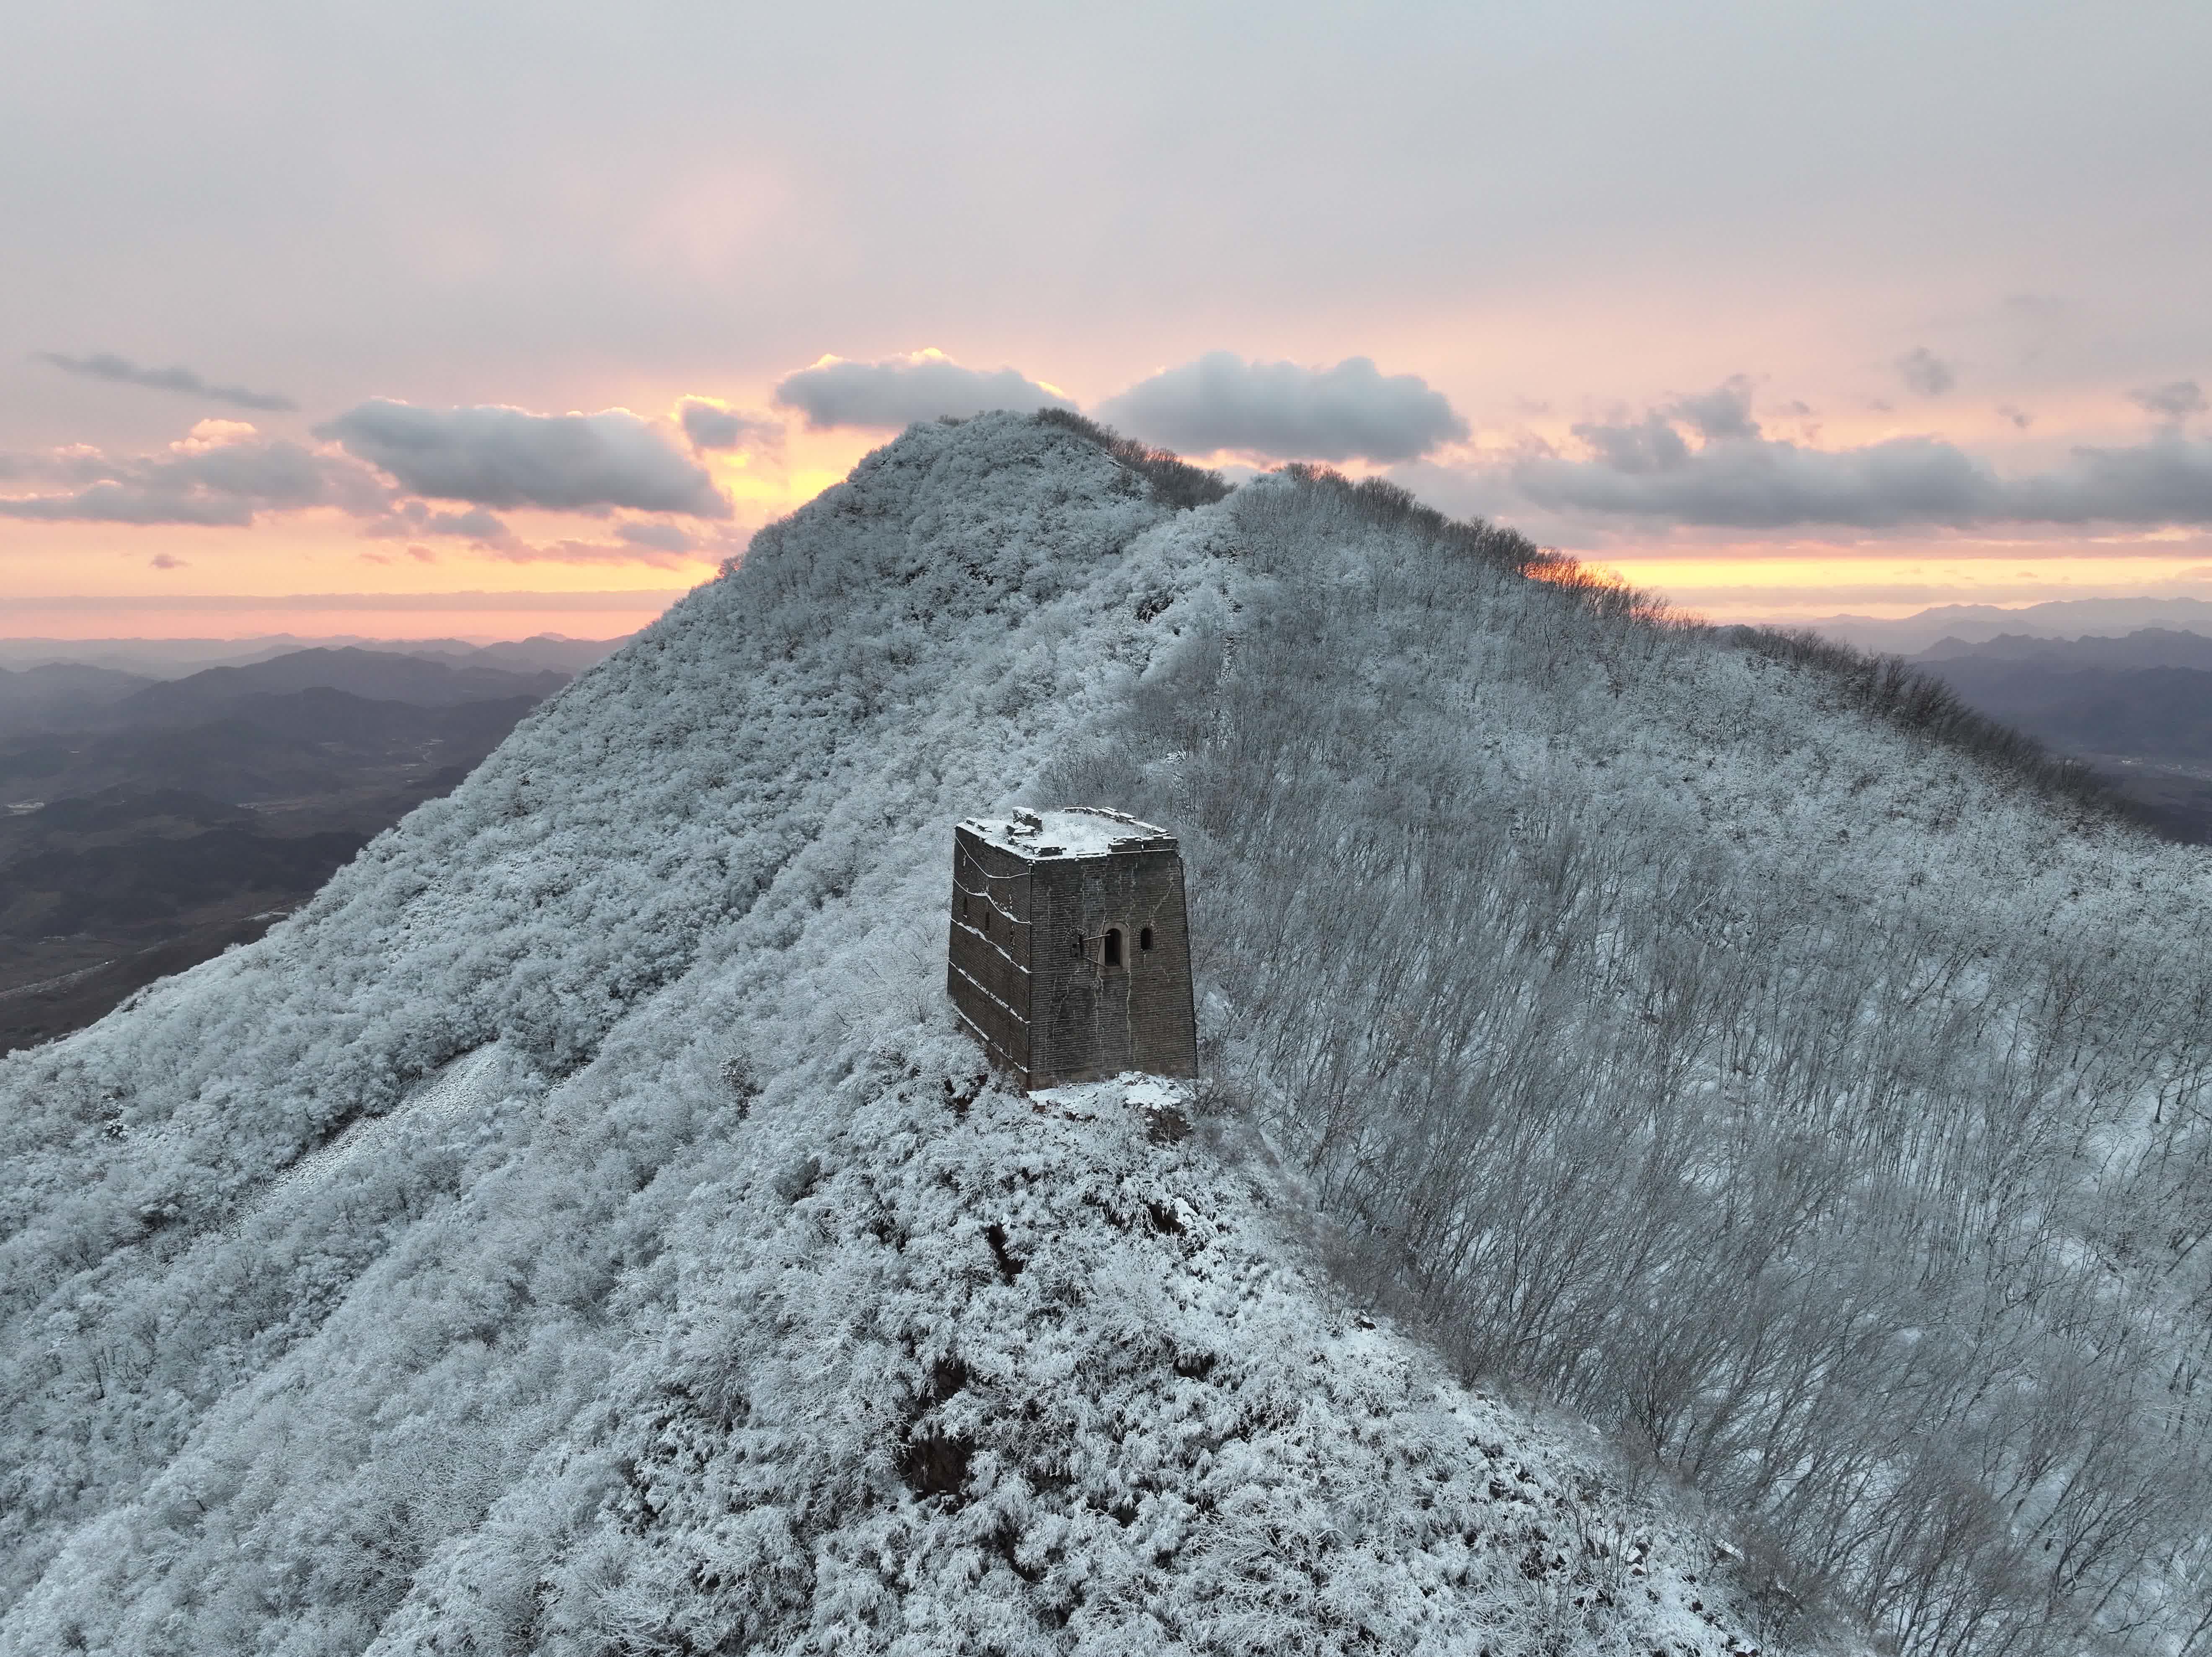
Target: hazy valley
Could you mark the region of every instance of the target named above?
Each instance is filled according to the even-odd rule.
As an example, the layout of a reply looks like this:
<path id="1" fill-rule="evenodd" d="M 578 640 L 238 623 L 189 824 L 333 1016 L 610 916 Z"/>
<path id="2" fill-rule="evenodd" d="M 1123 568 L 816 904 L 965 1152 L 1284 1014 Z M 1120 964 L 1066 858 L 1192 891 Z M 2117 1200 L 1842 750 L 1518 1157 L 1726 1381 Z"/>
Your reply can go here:
<path id="1" fill-rule="evenodd" d="M 60 662 L 0 672 L 0 1047 L 24 1045 L 88 1023 L 145 983 L 252 938 L 305 899 L 366 843 L 426 799 L 449 790 L 502 740 L 522 714 L 571 677 L 563 670 L 350 647 L 297 650 L 161 678 L 111 666 Z M 146 667 L 180 665 L 142 650 Z"/>

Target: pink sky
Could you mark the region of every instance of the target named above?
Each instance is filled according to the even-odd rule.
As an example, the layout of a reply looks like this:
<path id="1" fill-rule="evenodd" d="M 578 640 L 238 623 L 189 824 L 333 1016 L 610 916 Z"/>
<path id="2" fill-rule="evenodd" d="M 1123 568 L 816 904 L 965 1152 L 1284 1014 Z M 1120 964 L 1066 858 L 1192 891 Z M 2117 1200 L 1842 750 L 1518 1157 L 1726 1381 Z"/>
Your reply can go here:
<path id="1" fill-rule="evenodd" d="M 0 173 L 12 254 L 0 268 L 0 634 L 53 636 L 628 631 L 916 416 L 1058 400 L 1217 464 L 1256 467 L 1308 457 L 1393 476 L 1449 512 L 1490 515 L 1721 618 L 1899 613 L 1945 602 L 2212 593 L 2212 316 L 2202 300 L 2212 264 L 2212 115 L 2195 82 L 2212 52 L 2212 14 L 2200 5 L 2024 5 L 1665 8 L 1593 0 L 1540 9 L 1135 8 L 1115 19 L 1005 5 L 760 15 L 684 2 L 639 16 L 580 4 L 459 12 L 417 0 L 343 15 L 217 3 L 181 15 L 56 8 L 21 19 L 0 72 L 0 143 L 40 163 Z"/>

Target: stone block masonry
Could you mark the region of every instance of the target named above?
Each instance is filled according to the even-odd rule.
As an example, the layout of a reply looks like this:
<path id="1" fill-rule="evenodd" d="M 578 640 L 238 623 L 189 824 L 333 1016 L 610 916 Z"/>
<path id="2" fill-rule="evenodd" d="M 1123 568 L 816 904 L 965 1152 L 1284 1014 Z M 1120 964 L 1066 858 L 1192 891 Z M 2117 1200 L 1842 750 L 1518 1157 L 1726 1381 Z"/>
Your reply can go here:
<path id="1" fill-rule="evenodd" d="M 1177 1077 L 1196 1074 L 1195 1026 L 1186 895 L 1177 841 L 1164 830 L 1104 808 L 1075 807 L 963 822 L 956 828 L 947 986 L 963 1022 L 1000 1068 L 1030 1089 L 1109 1078 L 1129 1070 Z"/>

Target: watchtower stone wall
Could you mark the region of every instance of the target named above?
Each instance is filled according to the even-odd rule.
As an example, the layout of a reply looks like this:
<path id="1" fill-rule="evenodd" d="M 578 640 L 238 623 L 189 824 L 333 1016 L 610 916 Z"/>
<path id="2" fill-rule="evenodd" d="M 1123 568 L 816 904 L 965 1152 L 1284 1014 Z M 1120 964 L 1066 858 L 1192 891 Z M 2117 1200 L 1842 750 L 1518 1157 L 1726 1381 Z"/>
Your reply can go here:
<path id="1" fill-rule="evenodd" d="M 956 828 L 947 986 L 961 1017 L 998 1065 L 1028 1089 L 1107 1078 L 1129 1070 L 1182 1077 L 1196 1074 L 1195 1029 L 1186 895 L 1177 841 L 1165 831 L 1103 808 L 1075 808 L 963 822 Z"/>

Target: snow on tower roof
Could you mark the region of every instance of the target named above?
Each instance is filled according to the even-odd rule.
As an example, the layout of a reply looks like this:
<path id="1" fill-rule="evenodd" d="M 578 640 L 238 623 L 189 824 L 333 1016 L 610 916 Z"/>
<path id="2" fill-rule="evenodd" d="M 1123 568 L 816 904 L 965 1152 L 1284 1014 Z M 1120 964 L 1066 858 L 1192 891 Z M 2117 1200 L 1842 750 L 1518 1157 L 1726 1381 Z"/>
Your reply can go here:
<path id="1" fill-rule="evenodd" d="M 1032 860 L 1088 858 L 1146 851 L 1176 850 L 1177 839 L 1164 829 L 1107 807 L 1076 806 L 1039 811 L 1017 809 L 1006 818 L 970 818 L 959 825 L 988 843 Z"/>

